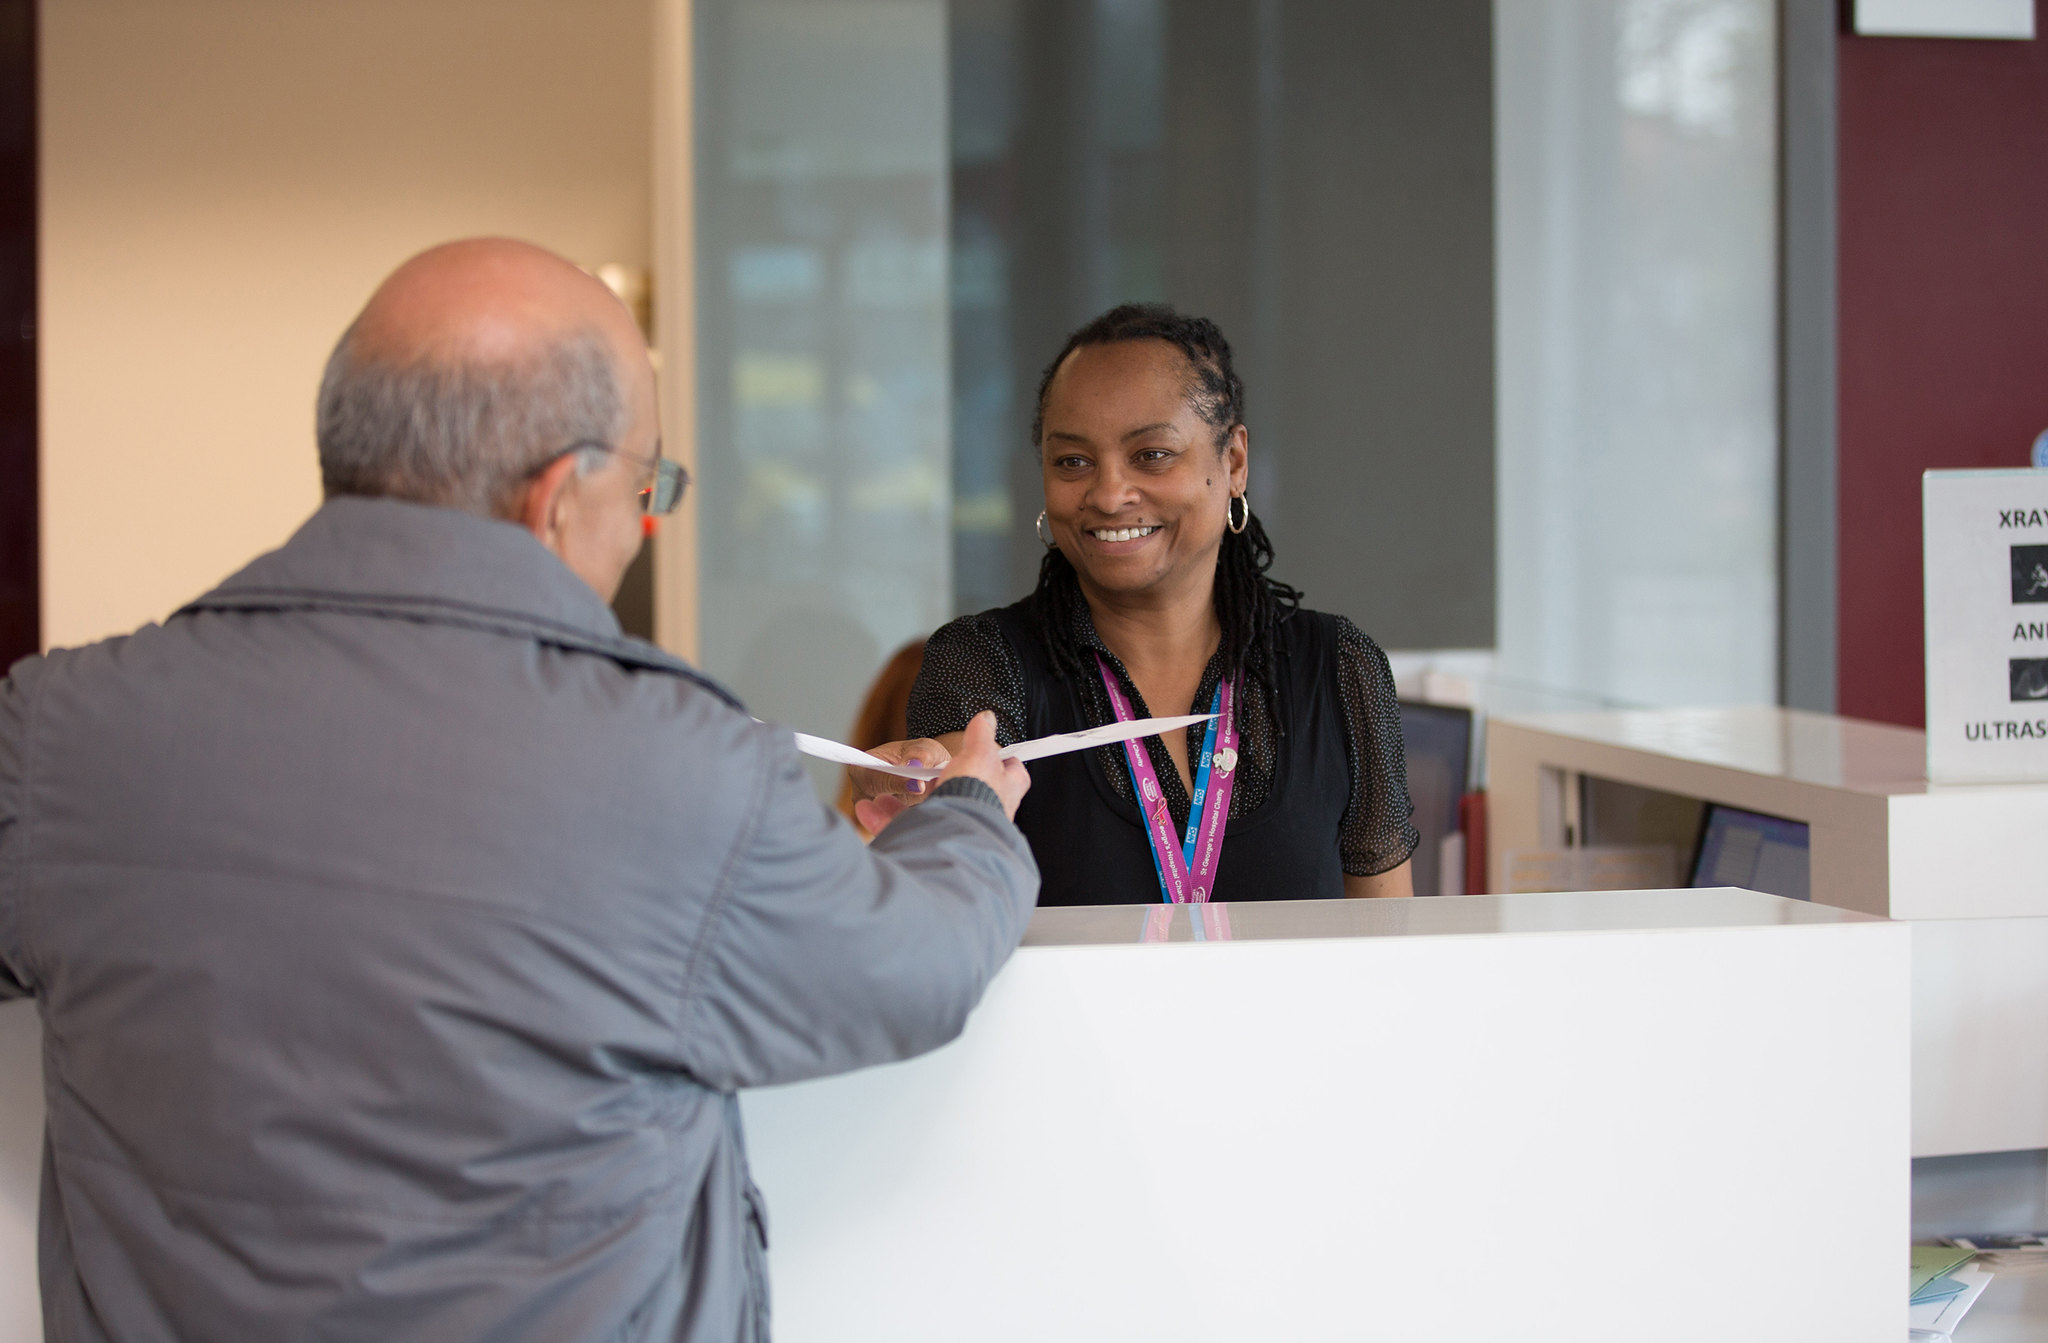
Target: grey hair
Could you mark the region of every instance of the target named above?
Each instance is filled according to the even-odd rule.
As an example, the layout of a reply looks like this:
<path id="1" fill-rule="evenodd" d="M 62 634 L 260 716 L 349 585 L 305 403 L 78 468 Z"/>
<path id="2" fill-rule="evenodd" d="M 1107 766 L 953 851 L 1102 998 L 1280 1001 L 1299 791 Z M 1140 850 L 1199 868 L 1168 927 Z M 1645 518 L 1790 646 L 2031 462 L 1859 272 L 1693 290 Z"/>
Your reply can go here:
<path id="1" fill-rule="evenodd" d="M 613 446 L 624 431 L 627 414 L 611 347 L 593 330 L 574 331 L 524 359 L 389 362 L 357 355 L 353 326 L 339 341 L 326 365 L 317 401 L 316 436 L 325 495 L 385 496 L 456 508 L 483 516 L 510 517 L 521 485 L 549 461 L 580 441 Z M 601 453 L 587 452 L 578 461 L 579 472 L 601 463 Z"/>

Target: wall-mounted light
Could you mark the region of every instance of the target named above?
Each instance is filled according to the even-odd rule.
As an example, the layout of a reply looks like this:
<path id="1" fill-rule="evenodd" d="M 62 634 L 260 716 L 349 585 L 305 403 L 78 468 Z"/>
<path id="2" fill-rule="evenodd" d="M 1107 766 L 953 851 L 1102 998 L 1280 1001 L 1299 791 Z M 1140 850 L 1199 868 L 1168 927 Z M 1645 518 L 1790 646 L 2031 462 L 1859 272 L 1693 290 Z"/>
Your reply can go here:
<path id="1" fill-rule="evenodd" d="M 648 267 L 606 261 L 589 272 L 612 290 L 633 314 L 644 336 L 651 337 L 652 281 Z"/>

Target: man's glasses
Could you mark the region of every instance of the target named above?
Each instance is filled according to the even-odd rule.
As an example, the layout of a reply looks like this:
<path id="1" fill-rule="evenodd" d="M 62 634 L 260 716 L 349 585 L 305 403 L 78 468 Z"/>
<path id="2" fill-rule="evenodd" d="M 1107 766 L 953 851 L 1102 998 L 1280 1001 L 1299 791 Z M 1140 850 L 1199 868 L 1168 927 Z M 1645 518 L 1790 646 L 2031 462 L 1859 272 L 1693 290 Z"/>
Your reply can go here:
<path id="1" fill-rule="evenodd" d="M 657 456 L 654 460 L 655 475 L 653 481 L 638 492 L 644 513 L 650 516 L 660 516 L 670 514 L 679 506 L 690 480 L 687 470 L 679 463 Z"/>
<path id="2" fill-rule="evenodd" d="M 584 451 L 597 451 L 615 455 L 653 470 L 654 479 L 637 492 L 644 513 L 650 517 L 671 514 L 679 506 L 690 480 L 688 472 L 681 464 L 657 455 L 652 460 L 625 452 L 615 446 L 594 440 L 584 440 L 570 445 L 540 464 L 529 475 L 536 475 L 561 457 Z"/>

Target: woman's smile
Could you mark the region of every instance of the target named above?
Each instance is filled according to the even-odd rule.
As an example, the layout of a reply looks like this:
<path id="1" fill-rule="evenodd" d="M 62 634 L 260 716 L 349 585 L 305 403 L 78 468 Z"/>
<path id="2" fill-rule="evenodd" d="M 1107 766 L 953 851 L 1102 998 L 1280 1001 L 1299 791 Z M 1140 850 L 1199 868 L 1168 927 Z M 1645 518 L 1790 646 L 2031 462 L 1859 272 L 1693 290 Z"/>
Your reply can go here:
<path id="1" fill-rule="evenodd" d="M 1140 548 L 1144 542 L 1162 531 L 1161 524 L 1143 524 L 1120 527 L 1101 527 L 1084 529 L 1083 534 L 1092 539 L 1104 553 L 1113 555 L 1130 553 Z"/>

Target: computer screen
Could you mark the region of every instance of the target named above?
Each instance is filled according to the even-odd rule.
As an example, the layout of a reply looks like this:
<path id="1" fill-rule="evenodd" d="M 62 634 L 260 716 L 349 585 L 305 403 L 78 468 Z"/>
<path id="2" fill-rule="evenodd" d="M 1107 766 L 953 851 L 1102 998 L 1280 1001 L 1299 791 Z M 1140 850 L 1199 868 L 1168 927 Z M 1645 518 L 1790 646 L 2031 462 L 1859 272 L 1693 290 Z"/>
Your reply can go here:
<path id="1" fill-rule="evenodd" d="M 1809 860 L 1809 833 L 1807 824 L 1715 804 L 1708 805 L 1690 883 L 1694 888 L 1731 886 L 1802 900 L 1810 899 Z"/>
<path id="2" fill-rule="evenodd" d="M 1459 802 L 1467 790 L 1474 725 L 1473 713 L 1469 709 L 1401 701 L 1399 706 L 1405 751 L 1408 790 L 1415 809 L 1413 821 L 1422 839 L 1410 866 L 1416 895 L 1435 895 L 1443 892 L 1442 843 L 1445 837 L 1459 829 Z"/>

